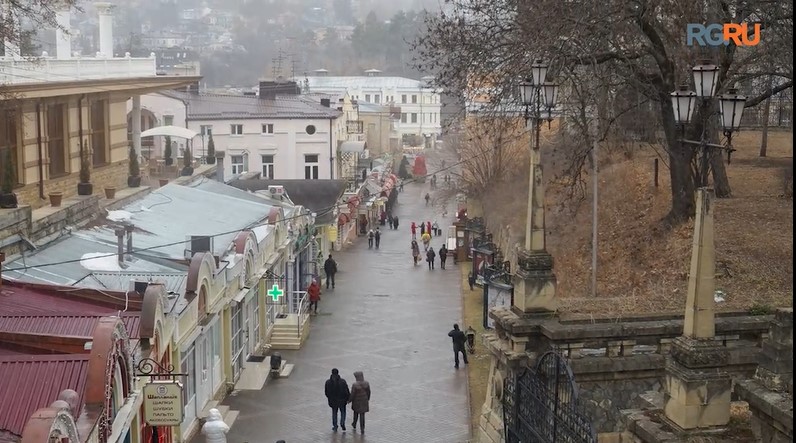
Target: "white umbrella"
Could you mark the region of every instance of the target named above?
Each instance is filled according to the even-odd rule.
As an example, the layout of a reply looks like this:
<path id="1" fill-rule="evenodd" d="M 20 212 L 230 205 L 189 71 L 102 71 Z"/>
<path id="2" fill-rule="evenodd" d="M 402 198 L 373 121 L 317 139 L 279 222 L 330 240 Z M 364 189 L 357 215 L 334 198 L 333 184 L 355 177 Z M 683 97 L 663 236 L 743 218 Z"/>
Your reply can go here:
<path id="1" fill-rule="evenodd" d="M 190 140 L 197 136 L 199 134 L 192 130 L 186 128 L 175 126 L 160 126 L 158 127 L 152 128 L 142 132 L 140 137 L 159 136 L 168 136 L 182 138 Z"/>

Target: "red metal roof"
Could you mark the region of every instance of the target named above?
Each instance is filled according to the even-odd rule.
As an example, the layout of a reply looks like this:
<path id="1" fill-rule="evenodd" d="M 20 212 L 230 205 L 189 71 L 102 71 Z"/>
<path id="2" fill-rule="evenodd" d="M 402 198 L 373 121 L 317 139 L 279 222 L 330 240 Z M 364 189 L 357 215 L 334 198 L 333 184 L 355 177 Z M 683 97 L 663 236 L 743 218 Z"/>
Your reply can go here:
<path id="1" fill-rule="evenodd" d="M 24 426 L 32 414 L 37 409 L 51 405 L 64 389 L 73 389 L 79 394 L 79 408 L 82 409 L 89 355 L 46 355 L 6 356 L 0 355 L 0 431 L 7 431 L 14 435 L 21 436 Z"/>
<path id="2" fill-rule="evenodd" d="M 17 316 L 1 315 L 5 313 L 0 310 L 0 332 L 10 332 L 28 334 L 39 334 L 53 336 L 86 337 L 90 338 L 98 321 L 103 316 L 95 315 L 21 315 Z M 129 336 L 133 339 L 139 339 L 139 331 L 140 315 L 123 313 L 121 318 L 127 330 Z"/>
<path id="3" fill-rule="evenodd" d="M 68 291 L 61 297 L 48 294 L 32 289 L 3 285 L 0 289 L 0 314 L 9 316 L 14 315 L 28 316 L 33 315 L 113 315 L 119 311 L 112 308 L 97 305 L 86 301 L 68 297 Z"/>

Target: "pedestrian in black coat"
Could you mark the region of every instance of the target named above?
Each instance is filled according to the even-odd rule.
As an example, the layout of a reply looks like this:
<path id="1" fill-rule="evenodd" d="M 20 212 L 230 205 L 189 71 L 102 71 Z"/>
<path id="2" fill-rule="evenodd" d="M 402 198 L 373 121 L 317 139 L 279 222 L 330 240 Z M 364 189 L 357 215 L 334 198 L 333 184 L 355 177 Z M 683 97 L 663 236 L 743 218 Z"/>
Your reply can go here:
<path id="1" fill-rule="evenodd" d="M 429 247 L 428 251 L 426 253 L 429 270 L 433 270 L 434 268 L 434 261 L 435 263 L 436 254 L 433 249 L 433 248 Z"/>
<path id="2" fill-rule="evenodd" d="M 467 354 L 465 349 L 467 338 L 463 331 L 460 330 L 458 324 L 454 324 L 453 329 L 449 332 L 448 336 L 452 338 L 453 349 L 454 353 L 454 358 L 455 368 L 459 369 L 459 353 L 461 353 L 463 357 L 463 361 L 465 365 L 468 364 Z"/>
<path id="3" fill-rule="evenodd" d="M 333 367 L 330 378 L 326 381 L 325 388 L 325 394 L 327 398 L 329 407 L 332 408 L 332 419 L 333 431 L 337 432 L 338 424 L 338 411 L 340 419 L 339 423 L 343 431 L 347 430 L 345 426 L 346 412 L 346 406 L 350 398 L 350 391 L 346 381 L 339 375 L 339 370 Z"/>
<path id="4" fill-rule="evenodd" d="M 443 244 L 441 248 L 439 250 L 439 254 L 441 265 L 441 269 L 445 269 L 445 266 L 447 258 L 448 251 L 445 245 Z"/>

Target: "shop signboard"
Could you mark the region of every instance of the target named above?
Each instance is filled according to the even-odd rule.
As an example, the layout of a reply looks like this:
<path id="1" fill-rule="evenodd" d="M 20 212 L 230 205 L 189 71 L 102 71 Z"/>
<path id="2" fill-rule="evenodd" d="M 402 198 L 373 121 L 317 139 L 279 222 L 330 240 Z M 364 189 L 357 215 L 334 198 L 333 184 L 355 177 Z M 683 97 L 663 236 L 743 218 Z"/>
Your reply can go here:
<path id="1" fill-rule="evenodd" d="M 164 380 L 160 381 L 151 381 L 143 387 L 145 422 L 151 426 L 179 426 L 183 420 L 184 416 L 183 403 L 183 386 L 179 381 L 173 380 Z"/>

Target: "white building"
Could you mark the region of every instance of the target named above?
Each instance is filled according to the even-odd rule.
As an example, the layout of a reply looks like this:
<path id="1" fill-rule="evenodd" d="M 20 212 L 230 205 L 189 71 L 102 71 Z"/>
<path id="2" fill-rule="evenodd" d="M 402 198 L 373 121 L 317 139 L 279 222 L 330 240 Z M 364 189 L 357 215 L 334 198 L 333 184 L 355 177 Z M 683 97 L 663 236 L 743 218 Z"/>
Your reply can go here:
<path id="1" fill-rule="evenodd" d="M 314 76 L 305 77 L 305 87 L 312 93 L 323 93 L 343 97 L 347 92 L 355 101 L 400 107 L 401 119 L 396 129 L 403 136 L 405 144 L 413 144 L 410 136 L 420 136 L 425 138 L 427 144 L 433 144 L 435 139 L 442 131 L 440 116 L 441 106 L 440 90 L 429 85 L 429 78 L 416 80 L 400 77 L 380 76 L 378 70 L 367 70 L 364 76 L 329 76 L 326 70 L 321 69 L 316 71 Z"/>
<path id="2" fill-rule="evenodd" d="M 192 143 L 194 156 L 206 156 L 211 134 L 216 151 L 225 151 L 224 176 L 231 177 L 254 171 L 261 172 L 263 178 L 276 179 L 336 179 L 338 175 L 336 158 L 339 143 L 346 139 L 346 122 L 343 113 L 331 107 L 330 99 L 315 101 L 300 95 L 296 84 L 292 82 L 277 83 L 264 81 L 260 83 L 259 95 L 226 95 L 208 94 L 195 91 L 171 91 L 143 96 L 142 103 L 145 126 L 173 125 L 190 128 L 200 134 Z M 152 149 L 152 158 L 162 157 L 161 141 L 156 141 Z M 172 140 L 178 149 L 173 150 L 175 157 L 182 156 L 183 140 Z"/>

